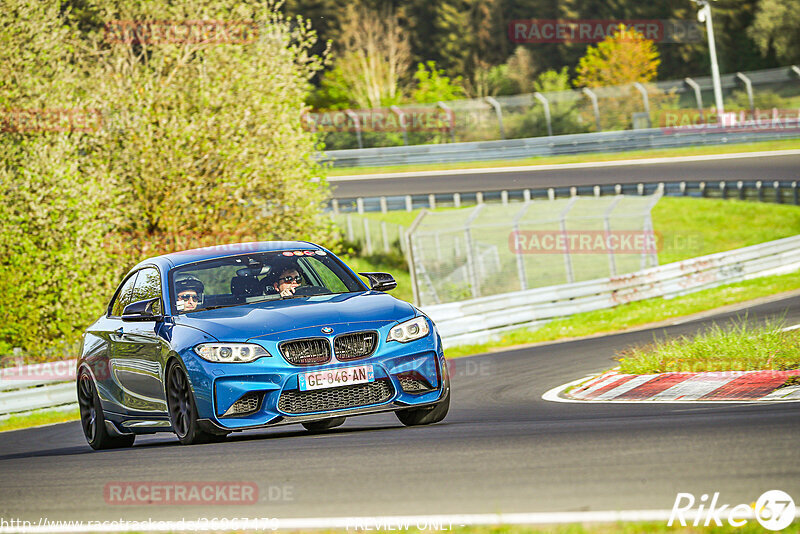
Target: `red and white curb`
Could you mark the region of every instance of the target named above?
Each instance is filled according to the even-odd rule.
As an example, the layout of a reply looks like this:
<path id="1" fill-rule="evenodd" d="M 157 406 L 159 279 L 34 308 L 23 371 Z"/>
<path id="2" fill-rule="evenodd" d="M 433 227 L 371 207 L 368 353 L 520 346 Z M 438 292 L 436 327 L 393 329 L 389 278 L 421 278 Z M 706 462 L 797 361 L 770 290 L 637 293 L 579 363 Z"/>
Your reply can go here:
<path id="1" fill-rule="evenodd" d="M 776 371 L 739 371 L 691 373 L 687 372 L 674 372 L 644 375 L 624 374 L 612 370 L 597 376 L 583 378 L 553 389 L 543 395 L 544 400 L 563 402 L 697 402 L 800 401 L 800 386 L 781 387 L 789 377 L 800 376 L 800 370 Z"/>

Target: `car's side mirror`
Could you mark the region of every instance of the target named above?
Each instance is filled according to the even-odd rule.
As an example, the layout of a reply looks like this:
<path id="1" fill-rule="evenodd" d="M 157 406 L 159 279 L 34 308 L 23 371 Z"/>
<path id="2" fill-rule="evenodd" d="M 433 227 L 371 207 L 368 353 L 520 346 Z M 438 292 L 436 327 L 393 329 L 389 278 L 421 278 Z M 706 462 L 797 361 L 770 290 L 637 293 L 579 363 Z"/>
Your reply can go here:
<path id="1" fill-rule="evenodd" d="M 161 310 L 160 297 L 134 302 L 125 306 L 121 319 L 124 321 L 159 321 L 163 319 L 163 314 Z"/>
<path id="2" fill-rule="evenodd" d="M 360 272 L 359 274 L 368 278 L 372 290 L 381 291 L 388 291 L 397 288 L 397 283 L 391 274 L 380 272 Z"/>

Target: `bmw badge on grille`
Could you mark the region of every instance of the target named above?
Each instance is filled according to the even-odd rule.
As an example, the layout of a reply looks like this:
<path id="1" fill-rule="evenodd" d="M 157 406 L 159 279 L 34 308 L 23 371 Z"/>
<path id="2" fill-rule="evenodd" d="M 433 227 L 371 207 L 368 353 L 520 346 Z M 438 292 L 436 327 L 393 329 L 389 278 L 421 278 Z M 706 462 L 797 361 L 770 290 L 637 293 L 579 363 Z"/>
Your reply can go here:
<path id="1" fill-rule="evenodd" d="M 329 334 L 333 332 L 333 328 L 329 327 L 322 327 L 321 330 L 321 332 L 325 334 Z"/>

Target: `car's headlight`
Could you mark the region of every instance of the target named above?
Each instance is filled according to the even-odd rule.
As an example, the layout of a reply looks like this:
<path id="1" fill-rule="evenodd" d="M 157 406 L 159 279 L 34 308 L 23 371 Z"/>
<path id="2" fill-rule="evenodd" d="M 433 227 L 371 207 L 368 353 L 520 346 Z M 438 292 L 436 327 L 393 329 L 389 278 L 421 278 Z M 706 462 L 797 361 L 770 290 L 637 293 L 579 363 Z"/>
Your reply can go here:
<path id="1" fill-rule="evenodd" d="M 271 355 L 264 348 L 259 345 L 250 343 L 203 343 L 194 347 L 195 353 L 204 359 L 212 362 L 225 363 L 240 363 L 251 362 L 258 358 Z"/>
<path id="2" fill-rule="evenodd" d="M 430 331 L 427 320 L 423 315 L 394 326 L 390 331 L 387 338 L 387 342 L 391 341 L 408 342 L 427 336 Z"/>

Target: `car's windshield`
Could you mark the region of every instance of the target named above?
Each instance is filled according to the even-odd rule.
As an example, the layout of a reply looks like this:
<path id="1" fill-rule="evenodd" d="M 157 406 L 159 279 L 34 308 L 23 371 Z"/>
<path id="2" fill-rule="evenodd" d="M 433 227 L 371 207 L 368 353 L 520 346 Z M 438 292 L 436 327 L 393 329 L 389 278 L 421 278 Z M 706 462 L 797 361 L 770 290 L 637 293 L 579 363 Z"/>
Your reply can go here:
<path id="1" fill-rule="evenodd" d="M 361 291 L 366 289 L 363 283 L 341 264 L 339 260 L 323 251 L 304 250 L 245 254 L 195 263 L 174 269 L 170 273 L 171 294 L 174 308 L 179 314 L 221 307 L 240 305 L 270 300 Z"/>

